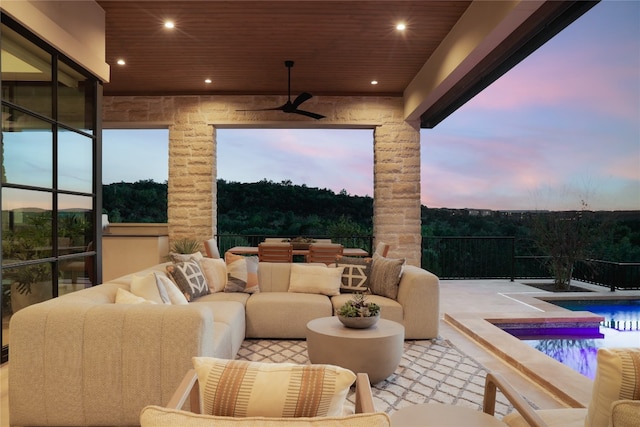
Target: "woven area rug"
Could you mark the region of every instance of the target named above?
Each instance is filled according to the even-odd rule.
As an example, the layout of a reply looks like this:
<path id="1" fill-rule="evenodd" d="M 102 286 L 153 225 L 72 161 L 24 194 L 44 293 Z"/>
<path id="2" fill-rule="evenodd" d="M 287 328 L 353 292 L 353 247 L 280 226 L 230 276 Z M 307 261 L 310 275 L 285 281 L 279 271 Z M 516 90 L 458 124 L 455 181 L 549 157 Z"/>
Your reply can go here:
<path id="1" fill-rule="evenodd" d="M 399 366 L 391 376 L 382 382 L 372 385 L 372 389 L 376 410 L 391 413 L 405 406 L 429 402 L 436 402 L 470 407 L 481 411 L 484 392 L 484 383 L 487 370 L 472 358 L 463 353 L 446 339 L 404 341 L 404 353 Z M 245 340 L 238 354 L 237 359 L 253 361 L 308 363 L 305 340 Z M 512 407 L 499 392 L 495 412 L 500 417 L 512 411 Z M 354 394 L 352 390 L 348 398 L 354 404 Z"/>

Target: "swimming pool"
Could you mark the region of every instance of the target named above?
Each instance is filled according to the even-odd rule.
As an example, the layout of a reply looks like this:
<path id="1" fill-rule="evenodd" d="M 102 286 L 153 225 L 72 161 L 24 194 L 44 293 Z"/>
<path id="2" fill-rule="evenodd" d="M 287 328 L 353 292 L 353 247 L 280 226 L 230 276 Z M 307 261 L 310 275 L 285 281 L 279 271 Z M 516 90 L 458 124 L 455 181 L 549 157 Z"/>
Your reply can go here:
<path id="1" fill-rule="evenodd" d="M 598 328 L 554 328 L 540 329 L 536 331 L 540 339 L 530 334 L 524 336 L 508 331 L 533 347 L 588 377 L 594 379 L 595 375 L 597 349 L 601 347 L 640 347 L 640 300 L 634 299 L 593 300 L 546 300 L 548 302 L 573 311 L 588 311 L 604 317 L 604 320 Z"/>

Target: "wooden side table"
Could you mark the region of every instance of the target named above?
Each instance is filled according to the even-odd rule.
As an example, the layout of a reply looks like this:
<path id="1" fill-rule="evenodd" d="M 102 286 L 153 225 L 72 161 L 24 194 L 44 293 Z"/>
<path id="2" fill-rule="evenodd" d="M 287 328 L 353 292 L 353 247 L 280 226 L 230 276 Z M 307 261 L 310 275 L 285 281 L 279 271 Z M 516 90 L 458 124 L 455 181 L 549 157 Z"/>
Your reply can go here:
<path id="1" fill-rule="evenodd" d="M 385 379 L 393 373 L 398 366 L 403 352 L 404 340 L 404 327 L 399 323 L 384 319 L 380 319 L 373 327 L 365 329 L 353 329 L 345 327 L 336 316 L 315 319 L 307 323 L 307 350 L 311 363 L 336 365 L 349 369 L 355 373 L 363 372 L 368 374 L 371 383 L 376 383 Z"/>
<path id="2" fill-rule="evenodd" d="M 483 427 L 506 427 L 505 423 L 495 417 L 480 411 L 471 408 L 460 406 L 437 403 L 426 403 L 405 407 L 395 412 L 390 416 L 393 427 L 420 427 L 424 426 L 443 427 L 460 427 L 464 426 Z"/>

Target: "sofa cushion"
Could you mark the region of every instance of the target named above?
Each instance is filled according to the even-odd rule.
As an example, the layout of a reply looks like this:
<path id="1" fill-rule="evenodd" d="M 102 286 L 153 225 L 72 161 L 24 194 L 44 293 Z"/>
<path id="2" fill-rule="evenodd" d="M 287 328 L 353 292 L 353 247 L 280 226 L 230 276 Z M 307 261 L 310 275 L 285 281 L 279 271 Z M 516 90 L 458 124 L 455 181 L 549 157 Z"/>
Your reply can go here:
<path id="1" fill-rule="evenodd" d="M 200 267 L 207 281 L 211 293 L 221 292 L 224 291 L 227 281 L 227 268 L 224 260 L 217 258 L 202 258 L 199 262 Z"/>
<path id="2" fill-rule="evenodd" d="M 585 427 L 607 427 L 611 416 L 611 407 L 613 402 L 621 399 L 640 400 L 640 348 L 599 348 L 597 355 L 597 368 L 593 386 L 592 399 L 588 406 L 588 414 L 585 420 Z"/>
<path id="3" fill-rule="evenodd" d="M 162 304 L 165 303 L 159 288 L 154 274 L 153 273 L 149 273 L 142 276 L 134 274 L 132 277 L 130 285 L 130 292 L 135 295 L 154 302 L 158 304 Z M 165 290 L 164 294 L 168 301 L 168 296 Z"/>
<path id="4" fill-rule="evenodd" d="M 383 257 L 374 252 L 369 286 L 372 293 L 378 295 L 384 296 L 393 299 L 397 298 L 399 284 L 405 259 L 394 259 Z"/>
<path id="5" fill-rule="evenodd" d="M 291 273 L 289 287 L 289 292 L 320 294 L 331 296 L 340 294 L 340 289 L 343 267 L 328 267 L 324 265 L 313 265 L 297 264 L 293 263 L 291 267 Z"/>
<path id="6" fill-rule="evenodd" d="M 343 256 L 338 256 L 335 264 L 339 267 L 344 267 L 342 278 L 341 291 L 350 292 L 364 292 L 368 291 L 369 280 L 369 276 L 371 272 L 372 258 L 347 257 Z"/>
<path id="7" fill-rule="evenodd" d="M 190 261 L 186 262 L 179 262 L 167 266 L 167 272 L 183 293 L 188 301 L 210 293 L 207 281 L 201 270 L 197 261 Z"/>
<path id="8" fill-rule="evenodd" d="M 228 275 L 226 284 L 224 290 L 226 292 L 244 292 L 249 294 L 259 292 L 258 273 L 258 256 L 243 256 L 237 255 L 227 252 L 225 255 L 225 261 Z"/>
<path id="9" fill-rule="evenodd" d="M 115 300 L 115 304 L 157 304 L 155 301 L 149 300 L 134 294 L 121 288 L 118 288 L 116 293 Z"/>
<path id="10" fill-rule="evenodd" d="M 308 417 L 341 415 L 347 394 L 356 377 L 354 373 L 346 369 L 331 365 L 302 365 L 290 363 L 268 363 L 201 357 L 193 357 L 193 363 L 199 379 L 203 414 L 237 417 L 257 416 L 272 417 Z"/>
<path id="11" fill-rule="evenodd" d="M 186 297 L 174 282 L 164 273 L 158 272 L 154 272 L 154 274 L 158 288 L 163 289 L 169 300 L 169 303 L 175 305 L 188 304 L 188 301 Z"/>
<path id="12" fill-rule="evenodd" d="M 140 420 L 141 427 L 214 427 L 308 427 L 389 427 L 391 424 L 389 416 L 385 413 L 380 412 L 363 414 L 354 414 L 346 416 L 326 417 L 277 418 L 255 417 L 238 418 L 219 416 L 203 415 L 185 411 L 165 408 L 157 406 L 147 406 L 142 410 Z"/>

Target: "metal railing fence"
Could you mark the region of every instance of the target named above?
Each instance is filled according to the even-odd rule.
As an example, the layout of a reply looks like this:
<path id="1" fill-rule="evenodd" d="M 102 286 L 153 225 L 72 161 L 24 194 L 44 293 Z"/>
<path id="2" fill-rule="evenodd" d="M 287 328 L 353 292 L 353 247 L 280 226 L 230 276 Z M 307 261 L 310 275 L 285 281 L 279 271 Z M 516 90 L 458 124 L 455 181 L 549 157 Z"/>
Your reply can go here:
<path id="1" fill-rule="evenodd" d="M 422 248 L 421 266 L 443 279 L 536 279 L 544 278 L 548 279 L 553 277 L 547 263 L 549 257 L 540 253 L 531 239 L 522 239 L 514 237 L 422 237 Z M 613 289 L 640 289 L 640 263 L 621 263 L 589 259 L 577 262 L 572 278 Z M 219 251 L 223 253 L 234 246 L 256 246 L 267 237 L 294 238 L 298 236 L 281 236 L 222 234 L 217 236 Z M 335 237 L 319 236 L 304 236 L 316 239 L 331 238 L 334 243 L 340 243 L 347 247 L 362 248 L 372 255 L 373 249 L 373 235 Z"/>

